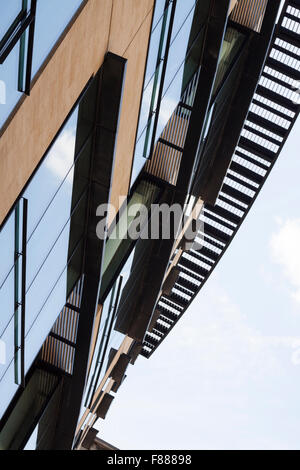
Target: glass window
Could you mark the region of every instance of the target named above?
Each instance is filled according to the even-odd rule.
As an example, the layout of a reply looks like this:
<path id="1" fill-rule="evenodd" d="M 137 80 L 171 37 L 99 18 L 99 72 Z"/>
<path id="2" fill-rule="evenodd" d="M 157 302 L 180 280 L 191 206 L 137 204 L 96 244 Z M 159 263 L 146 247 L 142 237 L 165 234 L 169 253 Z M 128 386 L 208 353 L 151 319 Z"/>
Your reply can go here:
<path id="1" fill-rule="evenodd" d="M 155 133 L 155 141 L 158 139 L 179 102 L 186 87 L 199 67 L 202 41 L 202 34 L 201 9 L 197 7 L 199 2 L 191 1 L 184 2 L 184 8 L 177 8 L 175 16 L 173 30 L 163 91 L 159 114 L 158 124 Z"/>
<path id="2" fill-rule="evenodd" d="M 72 17 L 76 12 L 83 0 L 38 0 L 37 3 L 36 19 L 35 24 L 35 42 L 33 54 L 32 71 L 32 76 L 34 76 L 68 24 Z"/>
<path id="3" fill-rule="evenodd" d="M 148 217 L 148 213 L 145 217 L 141 210 L 145 207 L 149 210 L 151 203 L 155 202 L 159 192 L 159 188 L 155 184 L 145 181 L 141 181 L 133 192 L 128 204 L 121 209 L 119 218 L 116 224 L 112 230 L 106 243 L 103 263 L 101 289 L 100 297 L 101 299 L 109 285 L 116 276 L 116 274 L 135 242 L 128 233 L 132 224 L 137 217 L 142 220 L 141 225 L 145 222 Z"/>
<path id="4" fill-rule="evenodd" d="M 14 346 L 15 346 L 14 329 L 14 271 L 12 271 L 8 277 L 3 287 L 0 291 L 0 303 L 1 307 L 0 326 L 0 339 L 2 343 L 2 347 L 4 348 L 4 354 L 0 362 L 0 384 L 2 378 L 6 372 L 7 369 L 13 360 L 15 351 Z"/>
<path id="5" fill-rule="evenodd" d="M 149 86 L 149 82 L 154 75 L 157 66 L 158 58 L 161 57 L 161 54 L 164 49 L 167 34 L 171 8 L 169 2 L 164 1 L 157 4 L 154 16 L 153 23 L 153 27 L 151 33 L 149 48 L 148 53 L 146 70 L 145 77 L 144 87 L 145 89 Z M 157 8 L 160 6 L 162 8 Z"/>
<path id="6" fill-rule="evenodd" d="M 51 279 L 48 288 L 48 293 L 44 287 L 42 294 L 44 297 L 39 296 L 39 301 L 35 302 L 33 297 L 34 291 L 32 290 L 28 303 L 34 310 L 34 315 L 30 315 L 31 318 L 28 317 L 25 356 L 25 367 L 27 371 L 35 358 L 54 323 L 58 315 L 64 306 L 66 301 L 66 282 L 68 271 L 68 263 L 66 266 L 60 271 L 62 272 L 54 273 L 59 276 L 56 280 Z M 46 270 L 42 273 L 45 283 L 46 277 Z M 39 287 L 43 284 L 39 282 Z"/>
<path id="7" fill-rule="evenodd" d="M 84 225 L 87 203 L 87 193 L 93 133 L 93 127 L 95 107 L 95 96 L 98 86 L 98 74 L 81 98 L 79 105 L 75 107 L 22 195 L 28 202 L 27 232 L 26 297 L 25 320 L 25 373 L 27 372 L 57 317 L 64 306 L 69 293 L 80 274 L 83 246 Z M 15 210 L 11 215 L 0 232 L 0 249 L 3 256 L 0 273 L 0 339 L 5 346 L 6 357 L 4 363 L 0 363 L 0 385 L 10 401 L 16 389 L 14 368 L 20 366 L 15 354 L 15 347 L 20 345 L 20 328 L 16 328 L 20 315 L 20 306 L 15 313 L 16 281 L 18 279 L 19 289 L 22 284 L 21 268 L 17 276 L 15 253 L 17 247 L 15 233 L 21 234 L 23 213 L 21 209 L 19 231 L 15 232 Z"/>
<path id="8" fill-rule="evenodd" d="M 162 76 L 163 62 L 166 55 L 166 41 L 170 25 L 170 21 L 172 6 L 172 2 L 166 1 L 164 2 L 160 1 L 156 3 L 156 8 L 153 21 L 153 26 L 150 40 L 145 77 L 144 86 L 137 136 L 137 145 L 135 151 L 131 181 L 134 181 L 145 163 L 145 160 L 148 156 L 150 147 L 154 122 L 154 113 L 157 106 L 158 93 Z"/>
<path id="9" fill-rule="evenodd" d="M 169 0 L 156 0 L 155 5 L 155 9 L 153 17 L 152 31 L 154 31 L 154 30 L 161 19 L 165 9 L 168 6 Z"/>
<path id="10" fill-rule="evenodd" d="M 93 358 L 86 390 L 85 405 L 86 406 L 103 377 L 106 371 L 109 352 L 112 347 L 118 349 L 125 336 L 113 329 L 115 321 L 114 316 L 117 309 L 117 303 L 122 294 L 122 290 L 129 277 L 132 263 L 134 258 L 134 247 L 135 240 L 130 239 L 127 235 L 131 224 L 135 219 L 142 205 L 148 208 L 157 198 L 159 193 L 159 189 L 155 184 L 145 181 L 141 181 L 137 186 L 132 195 L 127 205 L 120 210 L 120 216 L 112 229 L 106 244 L 103 264 L 100 299 L 106 297 L 103 305 L 94 356 Z M 111 288 L 106 296 L 105 292 L 111 283 Z M 122 271 L 120 277 L 116 280 L 118 275 L 118 271 Z M 106 347 L 106 341 L 108 337 L 109 339 Z M 119 290 L 119 298 L 116 297 Z"/>
<path id="11" fill-rule="evenodd" d="M 13 397 L 18 390 L 19 386 L 15 384 L 14 361 L 13 363 L 13 359 L 10 364 L 6 364 L 5 370 L 0 381 L 1 390 L 0 411 L 0 417 L 1 419 L 11 401 Z M 0 363 L 0 373 L 2 366 Z M 1 451 L 1 446 L 0 449 Z"/>
<path id="12" fill-rule="evenodd" d="M 134 257 L 134 249 L 122 269 L 120 276 L 115 283 L 109 293 L 104 303 L 101 318 L 95 351 L 85 393 L 85 405 L 87 407 L 94 393 L 104 376 L 107 369 L 109 356 L 111 348 L 118 350 L 124 338 L 124 335 L 114 330 L 115 318 L 114 318 L 117 311 L 119 301 L 121 297 L 123 289 L 130 275 L 131 267 Z M 119 290 L 119 297 L 117 297 L 118 290 Z"/>
<path id="13" fill-rule="evenodd" d="M 0 232 L 0 258 L 1 262 L 0 267 L 0 293 L 2 285 L 10 271 L 13 267 L 14 263 L 14 257 L 15 239 L 14 241 L 15 233 L 15 218 L 13 214 L 9 219 L 3 228 Z M 0 320 L 1 323 L 1 317 Z"/>
<path id="14" fill-rule="evenodd" d="M 28 239 L 32 237 L 34 231 L 52 202 L 56 203 L 56 198 L 66 199 L 65 207 L 70 210 L 70 203 L 72 192 L 74 168 L 74 155 L 78 114 L 78 106 L 70 117 L 51 147 L 41 165 L 24 193 L 24 197 L 30 201 L 30 205 L 28 215 Z M 51 223 L 56 223 L 54 218 Z M 57 232 L 54 228 L 52 232 Z M 62 207 L 62 210 L 68 210 Z"/>
<path id="15" fill-rule="evenodd" d="M 14 0 L 4 1 L 2 0 L 0 10 L 1 10 L 0 23 L 0 40 L 1 40 L 15 19 L 20 11 L 22 6 L 22 0 Z"/>
<path id="16" fill-rule="evenodd" d="M 29 367 L 57 317 L 66 302 L 67 292 L 68 258 L 68 252 L 70 233 L 70 219 L 65 226 L 57 241 L 42 264 L 34 280 L 26 292 L 26 347 L 27 351 L 26 358 L 26 364 Z M 86 199 L 83 197 L 80 204 L 86 205 Z M 78 234 L 78 238 L 76 246 L 80 241 L 80 234 Z M 75 210 L 80 210 L 79 205 Z"/>
<path id="17" fill-rule="evenodd" d="M 17 44 L 10 53 L 3 64 L 0 64 L 0 79 L 2 92 L 0 98 L 0 129 L 10 113 L 22 95 L 22 93 L 18 91 L 18 80 L 19 58 L 19 45 Z"/>
<path id="18" fill-rule="evenodd" d="M 81 4 L 84 0 L 37 0 L 37 7 L 35 19 L 35 25 L 34 44 L 32 62 L 32 77 L 36 74 L 58 39 Z M 0 66 L 0 128 L 2 127 L 11 112 L 23 94 L 17 89 L 24 90 L 24 66 L 21 64 L 26 64 L 28 37 L 28 27 L 23 36 L 24 42 L 24 60 L 19 62 L 21 56 L 23 55 L 19 53 L 23 50 L 22 40 L 18 41 L 3 63 Z M 7 1 L 1 0 L 0 5 L 0 40 L 1 40 L 23 7 L 29 12 L 31 5 L 31 1 L 17 0 L 11 0 Z M 19 85 L 19 72 L 20 74 L 20 88 Z"/>
<path id="19" fill-rule="evenodd" d="M 203 39 L 203 18 L 205 18 L 204 9 L 198 0 L 188 0 L 184 2 L 177 3 L 172 30 L 167 66 L 163 84 L 162 97 L 159 111 L 158 92 L 160 86 L 162 63 L 165 54 L 161 54 L 162 60 L 158 61 L 158 65 L 155 70 L 155 57 L 160 57 L 159 46 L 165 42 L 168 31 L 168 22 L 166 26 L 164 35 L 162 37 L 163 25 L 160 30 L 160 37 L 156 31 L 159 21 L 153 28 L 149 51 L 145 84 L 142 102 L 132 175 L 133 182 L 145 163 L 145 158 L 150 157 L 151 145 L 154 131 L 155 135 L 154 142 L 156 142 L 179 102 L 185 89 L 199 68 L 201 53 L 201 47 Z M 158 114 L 156 129 L 154 125 L 157 112 Z M 173 4 L 169 4 L 169 15 Z"/>
<path id="20" fill-rule="evenodd" d="M 195 8 L 196 0 L 188 0 L 176 8 L 175 16 L 168 59 L 168 64 L 165 77 L 164 86 L 164 92 L 169 87 L 170 83 L 184 60 L 187 52 Z M 199 29 L 202 23 L 198 22 L 198 27 Z"/>

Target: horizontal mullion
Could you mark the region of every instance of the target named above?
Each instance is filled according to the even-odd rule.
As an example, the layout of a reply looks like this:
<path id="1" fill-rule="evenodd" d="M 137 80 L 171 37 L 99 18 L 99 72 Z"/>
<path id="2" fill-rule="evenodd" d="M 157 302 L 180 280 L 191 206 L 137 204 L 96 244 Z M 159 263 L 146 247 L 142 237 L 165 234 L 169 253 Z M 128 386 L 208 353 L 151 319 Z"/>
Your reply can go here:
<path id="1" fill-rule="evenodd" d="M 193 107 L 186 104 L 182 101 L 181 100 L 178 104 L 178 107 L 181 107 L 190 111 L 194 110 L 193 109 Z"/>
<path id="2" fill-rule="evenodd" d="M 75 349 L 76 348 L 76 344 L 69 340 L 51 331 L 48 335 L 59 341 L 64 343 L 69 346 Z"/>
<path id="3" fill-rule="evenodd" d="M 160 138 L 159 137 L 158 142 L 171 148 L 182 153 L 183 152 L 183 148 L 180 147 L 175 144 L 173 144 L 173 143 L 166 140 L 162 138 Z"/>

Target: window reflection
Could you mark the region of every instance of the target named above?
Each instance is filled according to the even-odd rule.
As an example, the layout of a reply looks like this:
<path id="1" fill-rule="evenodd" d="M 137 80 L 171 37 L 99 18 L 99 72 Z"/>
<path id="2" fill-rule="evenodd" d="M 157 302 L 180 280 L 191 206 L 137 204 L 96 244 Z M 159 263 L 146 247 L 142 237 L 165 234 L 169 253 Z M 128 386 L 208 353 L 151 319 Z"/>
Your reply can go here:
<path id="1" fill-rule="evenodd" d="M 33 55 L 32 72 L 32 76 L 34 76 L 51 50 L 69 22 L 83 1 L 84 0 L 37 0 L 37 7 L 35 27 L 35 45 Z"/>
<path id="2" fill-rule="evenodd" d="M 10 1 L 1 2 L 1 6 L 0 9 L 1 13 L 0 20 L 0 40 L 4 36 L 10 26 L 20 11 L 22 6 L 22 0 L 8 0 Z"/>
<path id="3" fill-rule="evenodd" d="M 25 338 L 25 372 L 26 374 L 59 313 L 64 306 L 69 293 L 78 279 L 83 250 L 84 234 L 84 225 L 87 203 L 88 176 L 89 172 L 95 108 L 95 94 L 98 88 L 99 73 L 81 96 L 80 103 L 74 109 L 45 156 L 22 196 L 28 200 L 27 254 L 26 277 Z M 15 269 L 15 210 L 11 214 L 0 233 L 0 249 L 3 256 L 0 272 L 0 338 L 6 344 L 6 357 L 5 364 L 0 364 L 0 382 L 9 403 L 16 388 L 14 381 L 15 355 L 15 307 L 14 303 L 16 286 Z M 85 111 L 86 106 L 89 110 L 89 116 L 86 120 Z M 18 285 L 22 285 L 21 278 Z"/>
<path id="4" fill-rule="evenodd" d="M 144 92 L 143 94 L 134 161 L 133 161 L 132 184 L 145 163 L 150 156 L 151 144 L 154 132 L 156 141 L 177 105 L 183 92 L 199 66 L 202 37 L 200 33 L 202 29 L 203 7 L 201 10 L 201 2 L 194 0 L 188 0 L 184 2 L 177 3 L 171 37 L 168 59 L 165 76 L 161 75 L 162 62 L 165 53 L 159 61 L 161 51 L 160 46 L 165 43 L 170 25 L 169 21 L 172 4 L 167 1 L 165 13 L 153 27 L 148 57 Z M 156 102 L 161 79 L 164 81 L 163 86 L 161 103 Z M 154 125 L 156 113 L 159 113 L 156 128 Z M 168 19 L 164 26 L 164 19 Z"/>
<path id="5" fill-rule="evenodd" d="M 221 51 L 214 88 L 214 92 L 216 92 L 222 83 L 225 77 L 227 72 L 231 67 L 245 39 L 245 35 L 233 28 L 229 27 L 226 31 Z"/>
<path id="6" fill-rule="evenodd" d="M 83 1 L 84 0 L 37 0 L 37 8 L 35 18 L 35 25 L 34 42 L 32 62 L 32 79 L 39 69 L 71 19 Z M 21 39 L 14 47 L 5 60 L 0 66 L 0 128 L 2 127 L 11 112 L 23 94 L 17 89 L 24 90 L 25 77 L 24 62 L 19 60 L 22 58 Z M 0 1 L 0 41 L 1 41 L 23 7 L 26 8 L 29 13 L 32 3 L 30 0 L 26 1 L 22 0 L 14 0 L 4 1 Z M 25 59 L 26 55 L 28 40 L 28 30 L 23 34 Z"/>
<path id="7" fill-rule="evenodd" d="M 155 201 L 159 193 L 159 189 L 155 184 L 145 181 L 141 181 L 133 192 L 128 204 L 123 207 L 120 212 L 120 216 L 115 226 L 112 230 L 106 243 L 105 249 L 103 266 L 100 299 L 104 295 L 113 279 L 115 279 L 116 274 L 131 250 L 136 240 L 133 240 L 128 233 L 131 225 L 137 217 L 142 218 L 141 226 L 147 220 L 140 211 L 145 206 L 148 210 L 151 204 Z"/>

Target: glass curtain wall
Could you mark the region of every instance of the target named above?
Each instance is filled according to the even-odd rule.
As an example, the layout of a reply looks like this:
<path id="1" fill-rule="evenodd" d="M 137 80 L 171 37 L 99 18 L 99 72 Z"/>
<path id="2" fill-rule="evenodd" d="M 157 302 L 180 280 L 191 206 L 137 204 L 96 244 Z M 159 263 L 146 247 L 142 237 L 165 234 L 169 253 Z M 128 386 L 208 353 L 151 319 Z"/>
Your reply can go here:
<path id="1" fill-rule="evenodd" d="M 213 94 L 215 95 L 219 90 L 227 74 L 230 70 L 232 66 L 234 61 L 242 47 L 245 41 L 246 35 L 232 27 L 228 27 L 226 31 L 223 43 L 219 60 L 217 72 L 215 81 Z"/>
<path id="2" fill-rule="evenodd" d="M 70 291 L 81 272 L 74 273 L 74 258 L 82 251 L 88 186 L 89 180 L 90 153 L 95 109 L 91 108 L 90 121 L 85 121 L 79 132 L 77 127 L 81 109 L 79 103 L 71 113 L 21 197 L 28 202 L 26 241 L 26 278 L 22 277 L 19 266 L 23 253 L 17 249 L 24 215 L 21 211 L 14 210 L 0 232 L 0 256 L 1 260 L 0 271 L 0 340 L 5 350 L 5 356 L 0 364 L 0 384 L 1 392 L 0 417 L 5 410 L 20 382 L 16 370 L 17 352 L 20 347 L 20 303 L 15 300 L 20 298 L 19 291 L 23 285 L 25 297 L 25 320 L 24 330 L 25 352 L 24 366 L 25 375 L 62 308 Z M 82 96 L 81 103 L 88 99 L 95 103 L 96 83 L 95 79 Z M 82 222 L 82 226 L 73 231 L 70 239 L 70 229 L 72 222 L 77 216 Z M 75 176 L 80 168 L 80 182 Z M 70 270 L 71 266 L 73 283 L 70 283 Z"/>
<path id="3" fill-rule="evenodd" d="M 37 0 L 34 30 L 34 41 L 32 59 L 32 79 L 37 72 L 73 16 L 84 0 Z M 21 38 L 15 45 L 2 64 L 0 64 L 0 129 L 19 100 L 23 93 L 19 91 L 21 77 L 24 73 L 28 42 L 28 27 Z M 22 10 L 29 15 L 32 4 L 32 0 L 12 0 L 6 1 L 2 0 L 0 3 L 0 44 L 5 38 L 6 34 Z"/>
<path id="4" fill-rule="evenodd" d="M 191 0 L 172 2 L 165 0 L 157 3 L 154 17 L 149 49 L 141 107 L 134 158 L 131 184 L 133 184 L 137 176 L 144 166 L 147 159 L 152 158 L 155 144 L 162 134 L 177 106 L 181 102 L 185 92 L 199 71 L 204 41 L 205 24 L 208 12 L 208 2 L 202 2 L 195 0 Z M 245 40 L 245 35 L 233 27 L 227 27 L 219 60 L 219 64 L 213 91 L 213 99 L 212 104 Z M 173 17 L 172 10 L 175 6 L 176 8 Z M 198 81 L 194 81 L 196 87 Z"/>
<path id="5" fill-rule="evenodd" d="M 166 1 L 157 3 L 150 42 L 143 93 L 132 174 L 132 184 L 145 164 L 145 159 L 150 158 L 153 149 L 153 145 L 158 139 L 180 100 L 183 93 L 199 67 L 203 40 L 203 28 L 205 17 L 200 6 L 201 2 L 196 0 L 187 0 L 183 2 L 174 2 Z"/>

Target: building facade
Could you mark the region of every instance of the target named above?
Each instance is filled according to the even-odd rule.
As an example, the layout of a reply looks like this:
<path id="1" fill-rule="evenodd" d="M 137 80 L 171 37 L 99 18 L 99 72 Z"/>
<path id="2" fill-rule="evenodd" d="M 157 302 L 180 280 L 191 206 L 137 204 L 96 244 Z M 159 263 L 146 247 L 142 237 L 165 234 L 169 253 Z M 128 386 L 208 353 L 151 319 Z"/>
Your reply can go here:
<path id="1" fill-rule="evenodd" d="M 183 315 L 228 247 L 255 200 L 274 165 L 299 113 L 300 47 L 300 1 L 288 0 L 280 7 L 280 0 L 14 0 L 0 3 L 0 185 L 1 191 L 0 214 L 0 449 L 23 449 L 31 438 L 36 449 L 70 449 L 113 448 L 94 436 L 97 419 L 105 419 L 119 388 L 139 356 L 149 358 Z"/>

